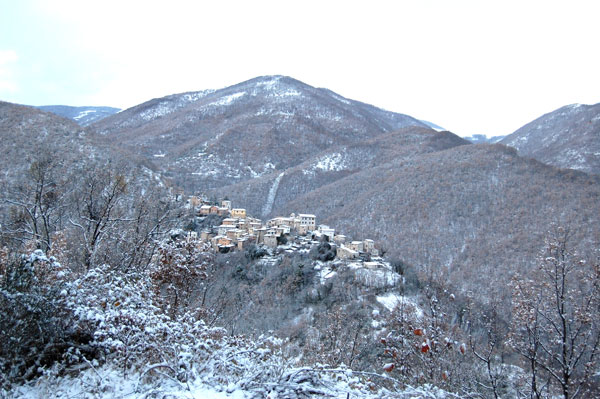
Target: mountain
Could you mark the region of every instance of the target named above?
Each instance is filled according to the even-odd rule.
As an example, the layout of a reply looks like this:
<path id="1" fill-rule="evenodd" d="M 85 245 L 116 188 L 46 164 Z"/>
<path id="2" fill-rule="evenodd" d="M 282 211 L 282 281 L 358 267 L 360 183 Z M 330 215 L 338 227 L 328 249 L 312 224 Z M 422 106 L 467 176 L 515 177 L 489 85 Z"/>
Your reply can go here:
<path id="1" fill-rule="evenodd" d="M 120 108 L 84 106 L 79 107 L 60 105 L 50 105 L 48 106 L 41 106 L 35 107 L 45 111 L 50 112 L 75 121 L 82 126 L 86 126 L 119 112 Z"/>
<path id="2" fill-rule="evenodd" d="M 487 137 L 486 135 L 480 134 L 475 134 L 471 136 L 465 137 L 464 138 L 475 144 L 488 143 L 496 143 L 501 141 L 505 136 L 499 136 Z"/>
<path id="3" fill-rule="evenodd" d="M 81 154 L 89 143 L 86 131 L 72 120 L 61 117 L 49 112 L 45 112 L 36 108 L 4 102 L 0 102 L 0 139 L 2 143 L 2 157 L 0 157 L 0 167 L 4 178 L 9 180 L 22 175 L 30 163 L 45 152 L 49 156 L 56 155 L 62 157 L 65 161 Z"/>
<path id="4" fill-rule="evenodd" d="M 443 131 L 447 130 L 438 125 L 428 121 L 423 120 L 419 120 L 428 126 L 429 127 L 435 130 L 439 131 Z"/>
<path id="5" fill-rule="evenodd" d="M 600 200 L 600 178 L 571 170 L 563 170 L 518 156 L 515 150 L 499 144 L 453 146 L 443 150 L 427 152 L 408 158 L 400 158 L 347 176 L 297 197 L 276 210 L 285 216 L 291 212 L 308 212 L 316 214 L 318 223 L 328 224 L 355 238 L 370 237 L 387 249 L 388 254 L 414 265 L 424 273 L 428 270 L 443 274 L 458 287 L 476 292 L 489 299 L 509 295 L 505 287 L 514 272 L 528 270 L 534 265 L 545 238 L 554 224 L 570 226 L 572 235 L 582 254 L 600 241 L 600 216 L 597 211 Z M 490 280 L 497 283 L 490 287 Z"/>
<path id="6" fill-rule="evenodd" d="M 473 144 L 449 132 L 437 132 L 416 119 L 344 98 L 328 90 L 315 88 L 288 77 L 268 75 L 220 90 L 176 95 L 150 101 L 91 125 L 107 140 L 136 151 L 147 160 L 151 159 L 159 171 L 190 192 L 203 191 L 216 198 L 226 196 L 252 214 L 263 218 L 295 212 L 315 213 L 318 220 L 356 238 L 372 237 L 391 254 L 418 267 L 420 271 L 435 270 L 445 274 L 460 287 L 507 298 L 507 289 L 489 290 L 490 279 L 505 285 L 516 270 L 528 270 L 535 262 L 545 236 L 554 223 L 574 225 L 582 252 L 600 240 L 599 219 L 595 211 L 600 199 L 599 179 L 574 171 L 563 171 L 531 159 L 522 158 L 515 150 L 500 144 Z"/>
<path id="7" fill-rule="evenodd" d="M 134 150 L 154 163 L 163 174 L 189 191 L 207 190 L 248 180 L 296 166 L 317 154 L 334 146 L 357 143 L 408 126 L 427 127 L 424 123 L 406 115 L 390 112 L 356 101 L 347 99 L 327 89 L 315 88 L 294 79 L 282 76 L 264 76 L 219 90 L 179 94 L 152 100 L 104 119 L 92 125 L 106 140 Z"/>
<path id="8" fill-rule="evenodd" d="M 237 203 L 242 203 L 251 213 L 263 217 L 271 216 L 281 211 L 288 202 L 333 182 L 396 160 L 410 160 L 424 154 L 469 144 L 467 141 L 449 132 L 437 132 L 427 128 L 412 126 L 392 132 L 379 135 L 371 139 L 347 145 L 337 145 L 317 154 L 296 166 L 233 185 L 226 186 L 212 191 L 217 197 L 227 196 Z"/>
<path id="9" fill-rule="evenodd" d="M 3 155 L 0 159 L 0 191 L 7 186 L 16 186 L 25 180 L 33 162 L 43 162 L 51 161 L 64 177 L 73 173 L 75 179 L 79 178 L 77 170 L 84 170 L 95 167 L 92 165 L 110 165 L 124 175 L 136 176 L 130 180 L 131 193 L 135 185 L 141 191 L 145 185 L 163 185 L 159 174 L 154 173 L 152 164 L 125 149 L 109 145 L 98 138 L 94 131 L 81 126 L 70 119 L 32 107 L 0 101 L 0 147 Z"/>
<path id="10" fill-rule="evenodd" d="M 600 103 L 594 105 L 574 104 L 563 107 L 542 116 L 522 127 L 502 140 L 501 142 L 517 149 L 520 155 L 533 158 L 548 164 L 563 168 L 569 168 L 600 175 Z"/>

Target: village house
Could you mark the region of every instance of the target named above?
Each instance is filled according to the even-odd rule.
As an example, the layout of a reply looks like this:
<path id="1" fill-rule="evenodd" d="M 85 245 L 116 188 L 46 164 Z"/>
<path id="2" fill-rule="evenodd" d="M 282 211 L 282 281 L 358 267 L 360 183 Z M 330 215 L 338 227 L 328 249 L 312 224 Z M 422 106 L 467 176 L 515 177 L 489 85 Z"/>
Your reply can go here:
<path id="1" fill-rule="evenodd" d="M 217 243 L 218 245 L 222 246 L 231 245 L 232 241 L 230 238 L 223 236 L 222 236 L 218 238 Z"/>
<path id="2" fill-rule="evenodd" d="M 314 245 L 315 238 L 327 237 L 328 241 L 332 243 L 340 260 L 363 258 L 365 253 L 374 256 L 378 256 L 379 252 L 375 247 L 374 241 L 370 239 L 352 241 L 348 243 L 345 235 L 335 233 L 335 229 L 325 225 L 316 226 L 316 216 L 312 214 L 292 214 L 288 217 L 276 217 L 267 221 L 265 226 L 260 219 L 249 217 L 245 208 L 232 208 L 232 203 L 228 200 L 221 201 L 219 206 L 208 203 L 203 204 L 200 198 L 192 196 L 188 200 L 188 204 L 201 205 L 195 208 L 200 216 L 204 216 L 212 214 L 225 215 L 221 225 L 200 232 L 200 241 L 210 243 L 215 251 L 226 252 L 233 250 L 244 250 L 252 243 L 261 244 L 275 249 L 281 241 L 282 236 L 290 235 L 301 244 L 290 244 L 293 245 Z M 364 267 L 376 267 L 377 263 L 368 263 Z M 302 238 L 298 236 L 306 236 L 312 232 L 312 237 Z M 195 233 L 189 233 L 188 238 L 192 236 L 196 237 Z"/>
<path id="3" fill-rule="evenodd" d="M 358 252 L 342 244 L 336 249 L 336 257 L 343 260 L 349 259 L 353 259 L 358 258 L 359 254 Z"/>
<path id="4" fill-rule="evenodd" d="M 237 242 L 237 249 L 241 251 L 246 250 L 249 246 L 255 242 L 255 237 L 253 236 L 245 236 L 247 237 L 240 238 Z"/>
<path id="5" fill-rule="evenodd" d="M 249 234 L 255 234 L 256 230 L 260 229 L 262 227 L 262 223 L 258 222 L 251 222 L 247 224 L 248 227 L 247 231 L 248 229 Z"/>
<path id="6" fill-rule="evenodd" d="M 271 219 L 267 222 L 267 226 L 270 227 L 278 227 L 282 226 L 293 227 L 294 225 L 294 219 L 289 217 L 277 217 L 272 219 Z"/>
<path id="7" fill-rule="evenodd" d="M 363 252 L 364 250 L 364 245 L 362 241 L 353 241 L 346 246 L 354 251 L 359 252 Z"/>
<path id="8" fill-rule="evenodd" d="M 345 243 L 347 238 L 345 235 L 339 234 L 334 236 L 334 242 L 339 245 L 343 244 Z"/>
<path id="9" fill-rule="evenodd" d="M 230 210 L 231 216 L 232 217 L 236 218 L 245 219 L 246 217 L 246 209 L 242 208 L 234 208 Z"/>
<path id="10" fill-rule="evenodd" d="M 211 232 L 208 230 L 203 230 L 201 233 L 200 238 L 201 240 L 206 242 L 209 241 L 212 236 Z"/>
<path id="11" fill-rule="evenodd" d="M 330 226 L 324 225 L 319 225 L 318 230 L 318 231 L 322 236 L 326 236 L 328 237 L 328 241 L 333 242 L 334 240 L 335 233 L 335 229 L 328 227 Z"/>
<path id="12" fill-rule="evenodd" d="M 217 234 L 220 236 L 226 236 L 228 231 L 231 230 L 237 229 L 237 227 L 233 225 L 219 225 L 221 226 L 217 226 Z"/>
<path id="13" fill-rule="evenodd" d="M 232 241 L 229 237 L 218 235 L 220 236 L 216 236 L 211 239 L 211 244 L 214 250 L 218 250 L 220 248 L 219 247 L 232 245 Z"/>
<path id="14" fill-rule="evenodd" d="M 235 242 L 246 233 L 243 230 L 239 229 L 235 228 L 237 229 L 233 229 L 229 230 L 226 232 L 226 236 Z"/>
<path id="15" fill-rule="evenodd" d="M 236 218 L 226 218 L 222 220 L 222 225 L 225 225 L 238 226 L 238 221 L 240 221 Z"/>
<path id="16" fill-rule="evenodd" d="M 294 227 L 299 235 L 306 235 L 310 232 L 315 230 L 316 224 L 316 216 L 311 214 L 299 214 L 293 218 L 294 222 Z"/>
<path id="17" fill-rule="evenodd" d="M 251 217 L 247 215 L 246 217 L 246 221 L 249 223 L 258 223 L 262 225 L 262 220 L 258 218 Z"/>
<path id="18" fill-rule="evenodd" d="M 289 226 L 283 225 L 282 226 L 278 226 L 275 228 L 277 232 L 277 236 L 281 236 L 286 234 L 290 234 L 290 232 L 291 230 Z"/>
<path id="19" fill-rule="evenodd" d="M 211 212 L 211 206 L 206 204 L 205 205 L 201 205 L 198 213 L 199 213 L 200 216 L 205 216 L 210 214 Z"/>
<path id="20" fill-rule="evenodd" d="M 264 239 L 268 230 L 267 228 L 263 227 L 259 228 L 254 230 L 254 234 L 256 235 L 256 243 L 258 244 L 262 244 L 264 243 Z"/>
<path id="21" fill-rule="evenodd" d="M 276 229 L 268 229 L 268 230 L 265 234 L 264 239 L 264 243 L 267 247 L 273 248 L 277 247 L 278 243 L 277 238 L 278 238 L 277 231 Z"/>

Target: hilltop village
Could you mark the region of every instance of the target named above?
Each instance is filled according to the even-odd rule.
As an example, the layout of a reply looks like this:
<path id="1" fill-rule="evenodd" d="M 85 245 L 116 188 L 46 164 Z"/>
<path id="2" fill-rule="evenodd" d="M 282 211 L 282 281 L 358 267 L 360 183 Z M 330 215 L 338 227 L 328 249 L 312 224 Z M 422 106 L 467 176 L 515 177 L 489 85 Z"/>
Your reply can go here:
<path id="1" fill-rule="evenodd" d="M 251 245 L 264 246 L 273 249 L 280 248 L 290 250 L 310 249 L 312 245 L 322 242 L 329 243 L 331 252 L 340 260 L 353 259 L 369 262 L 373 258 L 379 257 L 380 253 L 372 239 L 350 240 L 344 234 L 335 234 L 335 229 L 325 225 L 318 225 L 315 214 L 297 214 L 293 213 L 286 217 L 280 216 L 270 219 L 265 223 L 260 219 L 251 217 L 244 208 L 233 208 L 230 200 L 210 201 L 204 197 L 191 196 L 187 199 L 186 206 L 191 209 L 199 220 L 218 221 L 218 225 L 203 226 L 199 231 L 189 231 L 188 237 L 199 240 L 210 245 L 213 251 L 223 253 L 246 250 Z"/>

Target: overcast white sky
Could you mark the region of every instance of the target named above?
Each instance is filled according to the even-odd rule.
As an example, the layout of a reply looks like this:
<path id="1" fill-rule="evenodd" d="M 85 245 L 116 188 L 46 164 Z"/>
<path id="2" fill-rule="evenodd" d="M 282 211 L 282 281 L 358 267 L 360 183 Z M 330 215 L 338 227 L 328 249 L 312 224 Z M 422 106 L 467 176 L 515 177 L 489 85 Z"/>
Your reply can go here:
<path id="1" fill-rule="evenodd" d="M 600 1 L 460 1 L 324 1 L 231 1 L 27 0 L 0 0 L 0 100 L 33 105 L 104 105 L 125 108 L 167 94 L 228 86 L 260 75 L 280 74 L 291 76 L 313 86 L 325 87 L 347 97 L 434 122 L 462 136 L 480 133 L 490 135 L 507 134 L 543 114 L 570 103 L 600 103 Z"/>

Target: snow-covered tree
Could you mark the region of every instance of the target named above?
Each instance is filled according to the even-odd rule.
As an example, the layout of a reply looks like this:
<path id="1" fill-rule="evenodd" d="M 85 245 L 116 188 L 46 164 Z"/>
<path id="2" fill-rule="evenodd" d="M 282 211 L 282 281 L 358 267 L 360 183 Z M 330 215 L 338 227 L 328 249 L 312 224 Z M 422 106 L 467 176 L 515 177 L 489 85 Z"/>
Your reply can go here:
<path id="1" fill-rule="evenodd" d="M 547 398 L 559 395 L 565 399 L 586 398 L 598 394 L 598 386 L 593 385 L 594 374 L 598 373 L 597 364 L 600 347 L 600 266 L 597 259 L 591 261 L 581 258 L 571 250 L 571 233 L 569 229 L 559 227 L 547 240 L 547 244 L 534 273 L 519 276 L 513 280 L 514 294 L 511 345 L 523 358 L 528 371 L 528 380 L 523 389 L 527 396 L 534 398 Z"/>

